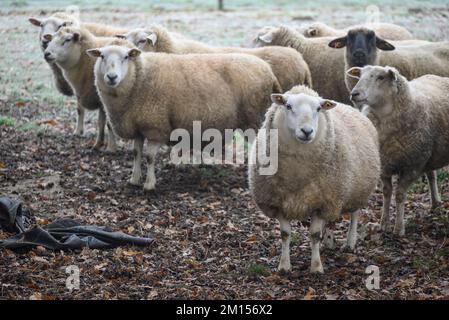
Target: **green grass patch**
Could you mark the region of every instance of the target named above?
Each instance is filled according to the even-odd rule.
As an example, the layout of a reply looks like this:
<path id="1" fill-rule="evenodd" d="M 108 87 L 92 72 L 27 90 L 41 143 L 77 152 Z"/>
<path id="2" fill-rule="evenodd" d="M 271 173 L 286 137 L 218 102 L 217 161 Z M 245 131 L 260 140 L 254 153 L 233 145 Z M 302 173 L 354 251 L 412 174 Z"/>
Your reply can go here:
<path id="1" fill-rule="evenodd" d="M 14 126 L 16 123 L 14 119 L 12 118 L 11 118 L 0 116 L 0 126 Z"/>
<path id="2" fill-rule="evenodd" d="M 267 267 L 263 265 L 257 264 L 252 264 L 254 265 L 250 265 L 247 270 L 246 273 L 249 277 L 253 277 L 255 278 L 269 275 L 269 271 Z"/>

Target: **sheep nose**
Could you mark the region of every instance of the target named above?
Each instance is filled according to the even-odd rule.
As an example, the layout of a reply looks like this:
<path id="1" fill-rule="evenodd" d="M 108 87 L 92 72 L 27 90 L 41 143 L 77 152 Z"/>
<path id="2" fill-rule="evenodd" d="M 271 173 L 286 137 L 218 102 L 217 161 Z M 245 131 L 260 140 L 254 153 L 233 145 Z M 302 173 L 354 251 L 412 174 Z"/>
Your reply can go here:
<path id="1" fill-rule="evenodd" d="M 351 99 L 353 99 L 359 96 L 360 96 L 360 92 L 356 91 L 352 91 L 351 94 Z"/>
<path id="2" fill-rule="evenodd" d="M 353 54 L 354 57 L 357 58 L 363 58 L 365 57 L 365 53 L 362 51 L 355 51 Z"/>
<path id="3" fill-rule="evenodd" d="M 107 77 L 112 83 L 114 81 L 119 77 L 115 74 L 108 74 Z"/>
<path id="4" fill-rule="evenodd" d="M 313 128 L 302 128 L 301 130 L 307 139 L 308 137 L 309 139 L 309 137 L 313 132 Z"/>

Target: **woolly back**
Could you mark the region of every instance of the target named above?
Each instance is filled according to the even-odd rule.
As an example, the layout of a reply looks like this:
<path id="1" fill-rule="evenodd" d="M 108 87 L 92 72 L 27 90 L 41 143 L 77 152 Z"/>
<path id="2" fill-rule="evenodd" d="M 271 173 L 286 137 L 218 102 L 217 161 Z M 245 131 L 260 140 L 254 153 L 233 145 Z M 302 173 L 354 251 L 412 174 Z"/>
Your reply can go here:
<path id="1" fill-rule="evenodd" d="M 79 24 L 79 19 L 77 18 L 73 15 L 69 14 L 65 12 L 57 12 L 52 15 L 52 17 L 53 17 L 63 20 L 67 22 L 69 22 L 73 23 L 74 27 L 75 25 L 78 26 Z"/>
<path id="2" fill-rule="evenodd" d="M 80 40 L 82 44 L 88 44 L 92 43 L 95 39 L 95 36 L 90 32 L 86 29 L 80 27 L 74 26 L 68 26 L 60 29 L 56 34 L 62 36 L 66 34 L 71 34 L 78 33 L 80 36 Z"/>
<path id="3" fill-rule="evenodd" d="M 106 45 L 113 45 L 125 47 L 132 49 L 130 48 L 136 48 L 136 46 L 134 44 L 127 40 L 122 38 L 114 38 Z"/>
<path id="4" fill-rule="evenodd" d="M 302 85 L 299 85 L 292 88 L 288 91 L 287 90 L 286 94 L 300 94 L 302 93 L 310 96 L 319 97 L 318 93 L 312 89 L 306 86 Z"/>

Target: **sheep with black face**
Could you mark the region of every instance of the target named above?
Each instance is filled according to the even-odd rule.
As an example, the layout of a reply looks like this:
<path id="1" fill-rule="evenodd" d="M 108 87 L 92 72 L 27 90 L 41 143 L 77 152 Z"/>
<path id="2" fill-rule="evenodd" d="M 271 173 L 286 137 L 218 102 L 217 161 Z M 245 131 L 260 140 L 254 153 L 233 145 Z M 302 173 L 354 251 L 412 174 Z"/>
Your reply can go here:
<path id="1" fill-rule="evenodd" d="M 399 70 L 399 72 L 409 80 L 411 80 L 426 74 L 432 74 L 445 77 L 449 77 L 449 42 L 431 42 L 420 40 L 388 41 L 381 38 L 372 30 L 365 27 L 362 27 L 349 30 L 346 36 L 335 39 L 329 42 L 329 46 L 336 49 L 345 48 L 345 72 L 353 67 L 363 67 L 367 65 L 371 65 L 392 66 Z M 349 93 L 357 82 L 357 80 L 346 75 L 345 81 Z"/>

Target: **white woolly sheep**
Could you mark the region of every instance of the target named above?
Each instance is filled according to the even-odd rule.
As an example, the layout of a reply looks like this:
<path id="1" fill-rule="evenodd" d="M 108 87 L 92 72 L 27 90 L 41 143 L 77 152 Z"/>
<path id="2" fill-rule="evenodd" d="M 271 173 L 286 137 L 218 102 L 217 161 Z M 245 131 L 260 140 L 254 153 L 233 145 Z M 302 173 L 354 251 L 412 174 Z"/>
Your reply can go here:
<path id="1" fill-rule="evenodd" d="M 395 223 L 394 232 L 402 237 L 405 233 L 404 216 L 404 208 L 408 189 L 423 173 L 427 174 L 433 207 L 437 206 L 440 200 L 438 192 L 435 170 L 449 165 L 449 78 L 432 75 L 425 75 L 410 82 L 393 67 L 367 66 L 363 68 L 354 67 L 348 71 L 349 76 L 358 77 L 358 82 L 350 94 L 356 106 L 368 105 L 368 115 L 377 129 L 379 134 L 384 203 L 381 222 L 382 230 L 388 230 L 390 218 L 390 206 L 393 189 L 392 184 L 392 175 L 398 175 L 396 194 L 397 214 Z"/>
<path id="2" fill-rule="evenodd" d="M 323 272 L 319 249 L 325 222 L 335 220 L 343 213 L 351 212 L 351 224 L 348 234 L 347 244 L 350 249 L 354 249 L 356 243 L 358 210 L 367 205 L 368 198 L 375 188 L 380 175 L 380 165 L 378 139 L 376 129 L 368 119 L 352 107 L 321 98 L 315 91 L 299 85 L 285 94 L 272 94 L 273 104 L 268 111 L 262 129 L 278 129 L 278 171 L 273 175 L 263 175 L 259 173 L 260 165 L 257 158 L 257 147 L 264 144 L 269 137 L 266 132 L 260 131 L 251 149 L 249 171 L 249 187 L 257 205 L 268 216 L 277 219 L 280 223 L 282 242 L 282 253 L 278 270 L 288 271 L 291 269 L 289 248 L 291 228 L 290 219 L 304 221 L 311 217 L 310 234 L 312 252 L 311 265 L 311 272 Z"/>
<path id="3" fill-rule="evenodd" d="M 105 45 L 115 38 L 96 37 L 88 31 L 84 29 L 71 27 L 63 27 L 53 36 L 47 35 L 47 38 L 52 38 L 48 46 L 45 51 L 44 56 L 48 63 L 56 63 L 61 70 L 65 79 L 69 82 L 73 89 L 77 98 L 78 104 L 83 108 L 89 110 L 99 110 L 97 138 L 93 149 L 100 149 L 103 144 L 105 135 L 106 116 L 95 86 L 93 68 L 95 63 L 95 59 L 86 54 L 86 50 Z M 116 148 L 115 138 L 113 132 L 109 129 L 107 151 L 110 152 L 115 152 Z"/>
<path id="4" fill-rule="evenodd" d="M 156 180 L 154 170 L 155 157 L 161 144 L 170 144 L 170 133 L 175 129 L 184 129 L 191 133 L 193 129 L 193 121 L 201 121 L 201 129 L 214 128 L 222 132 L 226 129 L 247 128 L 255 128 L 259 126 L 270 101 L 270 93 L 282 91 L 268 64 L 261 59 L 248 55 L 230 54 L 194 55 L 179 55 L 160 53 L 143 53 L 125 40 L 117 39 L 110 46 L 87 51 L 91 56 L 98 57 L 95 67 L 95 82 L 109 119 L 116 134 L 125 139 L 134 139 L 134 166 L 130 183 L 136 185 L 140 183 L 142 150 L 145 138 L 149 143 L 148 171 L 144 189 L 151 190 L 155 188 Z"/>
<path id="5" fill-rule="evenodd" d="M 30 16 L 29 21 L 31 24 L 40 28 L 39 35 L 40 46 L 43 52 L 47 48 L 50 37 L 61 28 L 66 26 L 79 27 L 81 26 L 97 36 L 113 36 L 118 33 L 126 32 L 127 30 L 123 28 L 116 28 L 111 26 L 95 23 L 82 23 L 73 15 L 68 14 L 64 12 L 57 12 L 47 18 L 39 19 Z M 54 63 L 49 63 L 57 90 L 64 95 L 69 96 L 73 96 L 73 89 L 64 77 L 60 68 Z M 83 135 L 84 131 L 84 122 L 85 110 L 78 103 L 77 110 L 77 120 L 75 132 L 76 135 Z"/>
<path id="6" fill-rule="evenodd" d="M 344 103 L 350 104 L 349 95 L 345 85 L 344 62 L 344 54 L 335 50 L 329 49 L 328 44 L 331 38 L 307 38 L 290 27 L 282 26 L 280 27 L 265 27 L 260 30 L 254 40 L 254 45 L 258 47 L 263 46 L 278 46 L 291 47 L 301 53 L 309 68 L 312 78 L 313 87 L 321 96 Z"/>
<path id="7" fill-rule="evenodd" d="M 254 55 L 269 63 L 283 90 L 285 91 L 299 84 L 303 84 L 312 87 L 312 82 L 309 69 L 301 54 L 294 49 L 281 47 L 272 47 L 253 49 L 233 47 L 213 47 L 194 40 L 176 38 L 163 27 L 158 25 L 154 25 L 147 28 L 141 28 L 132 30 L 125 34 L 117 36 L 124 38 L 133 43 L 141 50 L 147 52 L 160 52 L 180 54 L 201 53 L 241 53 Z"/>
<path id="8" fill-rule="evenodd" d="M 362 26 L 371 29 L 376 32 L 379 37 L 391 40 L 409 40 L 413 39 L 413 35 L 409 31 L 403 27 L 395 24 L 387 23 L 367 23 Z M 324 23 L 320 22 L 314 22 L 314 23 L 297 28 L 304 36 L 313 38 L 316 37 L 339 37 L 343 36 L 347 34 L 348 30 L 360 27 L 363 25 L 352 26 L 344 29 L 336 29 Z"/>

